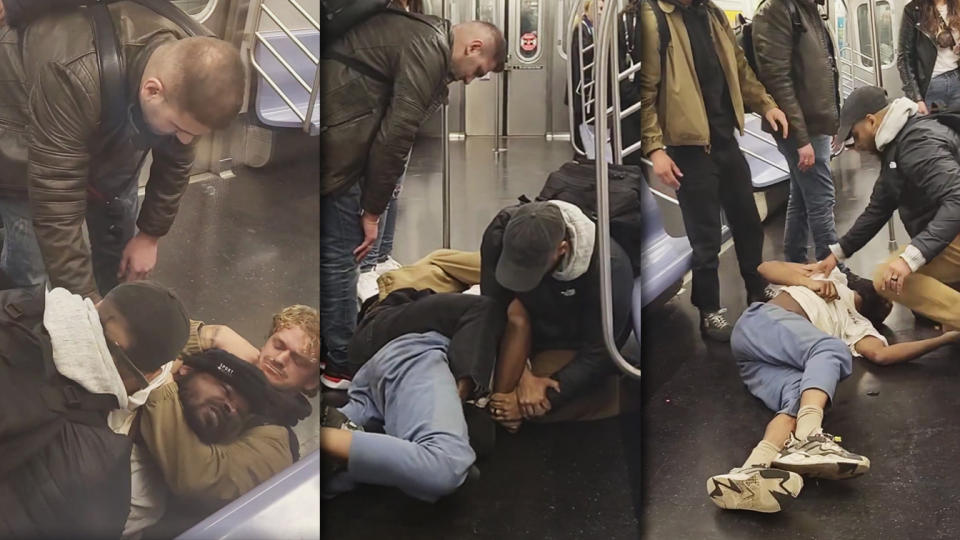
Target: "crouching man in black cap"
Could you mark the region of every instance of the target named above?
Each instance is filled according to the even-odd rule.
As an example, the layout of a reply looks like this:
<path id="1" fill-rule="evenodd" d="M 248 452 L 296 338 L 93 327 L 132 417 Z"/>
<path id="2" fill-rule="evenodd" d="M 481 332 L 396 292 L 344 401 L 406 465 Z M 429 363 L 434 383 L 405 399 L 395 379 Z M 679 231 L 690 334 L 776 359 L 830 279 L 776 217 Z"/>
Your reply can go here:
<path id="1" fill-rule="evenodd" d="M 142 403 L 150 383 L 186 342 L 189 326 L 184 307 L 172 292 L 149 282 L 121 284 L 97 304 L 60 288 L 45 292 L 43 287 L 0 291 L 0 412 L 0 502 L 0 537 L 119 537 L 128 515 L 130 501 L 132 441 L 115 428 Z"/>
<path id="2" fill-rule="evenodd" d="M 481 249 L 481 293 L 499 302 L 508 315 L 507 328 L 498 361 L 490 407 L 495 418 L 509 428 L 517 428 L 521 419 L 544 415 L 596 386 L 602 378 L 617 371 L 606 350 L 602 330 L 598 247 L 595 242 L 595 224 L 576 206 L 560 200 L 530 203 L 503 209 L 484 232 Z M 611 263 L 614 336 L 618 347 L 622 347 L 629 335 L 633 276 L 629 258 L 622 248 L 611 238 Z M 537 376 L 527 364 L 527 357 L 532 358 L 534 366 L 551 356 L 564 358 L 554 364 L 565 364 L 552 374 Z"/>
<path id="3" fill-rule="evenodd" d="M 910 243 L 890 257 L 874 274 L 874 286 L 881 295 L 942 324 L 945 331 L 960 329 L 960 293 L 946 284 L 960 281 L 960 136 L 960 115 L 948 112 L 926 116 L 917 115 L 918 105 L 909 99 L 900 98 L 888 103 L 884 90 L 877 87 L 861 87 L 854 91 L 843 104 L 837 140 L 841 142 L 852 137 L 856 151 L 877 155 L 881 161 L 881 170 L 867 207 L 839 243 L 830 246 L 832 254 L 820 263 L 820 271 L 828 275 L 839 261 L 851 256 L 870 241 L 886 224 L 898 208 L 905 227 L 911 238 Z"/>

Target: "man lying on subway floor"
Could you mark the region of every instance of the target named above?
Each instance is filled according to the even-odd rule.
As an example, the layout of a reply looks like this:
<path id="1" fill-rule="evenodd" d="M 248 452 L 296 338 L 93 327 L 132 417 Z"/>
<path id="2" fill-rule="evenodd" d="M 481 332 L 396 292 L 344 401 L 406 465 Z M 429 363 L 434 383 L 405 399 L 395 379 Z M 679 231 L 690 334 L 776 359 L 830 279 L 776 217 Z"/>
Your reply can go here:
<path id="1" fill-rule="evenodd" d="M 1 291 L 0 338 L 4 344 L 0 381 L 0 406 L 6 413 L 0 420 L 0 443 L 5 459 L 0 471 L 0 535 L 38 537 L 137 537 L 163 515 L 167 493 L 187 498 L 211 510 L 239 496 L 294 462 L 299 445 L 286 425 L 305 415 L 296 399 L 271 387 L 258 368 L 225 351 L 209 350 L 184 358 L 182 365 L 172 362 L 187 342 L 191 326 L 183 305 L 172 291 L 149 281 L 118 285 L 98 304 L 59 288 L 47 291 L 42 287 Z"/>

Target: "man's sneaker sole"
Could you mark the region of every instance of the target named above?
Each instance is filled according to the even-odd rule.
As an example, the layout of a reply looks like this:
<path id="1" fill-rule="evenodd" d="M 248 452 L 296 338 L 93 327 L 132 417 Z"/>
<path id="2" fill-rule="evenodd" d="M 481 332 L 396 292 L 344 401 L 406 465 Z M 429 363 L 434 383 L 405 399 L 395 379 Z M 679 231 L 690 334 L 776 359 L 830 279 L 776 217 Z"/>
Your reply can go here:
<path id="1" fill-rule="evenodd" d="M 734 510 L 746 510 L 765 513 L 774 513 L 782 510 L 778 499 L 787 496 L 794 498 L 798 496 L 803 486 L 803 478 L 797 474 L 788 471 L 772 469 L 759 469 L 748 472 L 729 473 L 712 477 L 707 480 L 707 492 L 714 504 L 723 509 Z"/>
<path id="2" fill-rule="evenodd" d="M 343 390 L 348 389 L 351 383 L 350 379 L 343 377 L 337 377 L 337 376 L 324 373 L 321 376 L 321 384 L 327 388 L 337 390 Z"/>
<path id="3" fill-rule="evenodd" d="M 808 455 L 798 452 L 779 456 L 770 466 L 814 478 L 837 480 L 853 478 L 864 474 L 870 470 L 870 460 L 864 456 L 862 460 L 856 460 L 834 455 Z"/>

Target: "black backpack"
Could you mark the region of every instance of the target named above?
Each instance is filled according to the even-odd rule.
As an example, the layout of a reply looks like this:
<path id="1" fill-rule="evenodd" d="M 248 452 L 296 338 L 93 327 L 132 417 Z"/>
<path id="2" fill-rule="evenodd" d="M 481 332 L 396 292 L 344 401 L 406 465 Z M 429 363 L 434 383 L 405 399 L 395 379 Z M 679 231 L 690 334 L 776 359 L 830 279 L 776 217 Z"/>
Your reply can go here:
<path id="1" fill-rule="evenodd" d="M 324 48 L 339 39 L 351 28 L 377 13 L 386 9 L 391 0 L 320 0 L 321 16 L 323 27 L 323 44 Z"/>
<path id="2" fill-rule="evenodd" d="M 1 480 L 52 442 L 65 422 L 74 422 L 109 430 L 106 419 L 107 413 L 118 407 L 117 398 L 112 395 L 90 393 L 78 384 L 58 373 L 53 362 L 52 348 L 43 326 L 43 317 L 46 289 L 42 286 L 0 291 L 0 389 L 0 437 L 0 476 Z"/>
<path id="3" fill-rule="evenodd" d="M 745 57 L 748 63 L 755 74 L 759 74 L 757 67 L 755 53 L 752 36 L 752 21 L 744 18 L 741 13 L 738 17 L 739 24 L 736 30 L 737 43 L 744 52 Z M 797 6 L 795 0 L 785 0 L 787 8 L 789 12 L 793 30 L 792 34 L 794 47 L 796 46 L 801 36 L 807 30 L 804 26 Z M 761 6 L 766 0 L 760 4 Z"/>
<path id="4" fill-rule="evenodd" d="M 629 256 L 634 275 L 639 275 L 641 267 L 642 245 L 644 231 L 642 209 L 642 198 L 644 177 L 642 168 L 637 166 L 608 164 L 608 171 L 610 198 L 610 234 Z M 576 205 L 593 221 L 597 221 L 596 180 L 596 162 L 585 160 L 568 162 L 559 169 L 550 174 L 536 199 L 537 201 L 560 200 Z M 521 202 L 530 202 L 526 197 L 520 197 Z"/>

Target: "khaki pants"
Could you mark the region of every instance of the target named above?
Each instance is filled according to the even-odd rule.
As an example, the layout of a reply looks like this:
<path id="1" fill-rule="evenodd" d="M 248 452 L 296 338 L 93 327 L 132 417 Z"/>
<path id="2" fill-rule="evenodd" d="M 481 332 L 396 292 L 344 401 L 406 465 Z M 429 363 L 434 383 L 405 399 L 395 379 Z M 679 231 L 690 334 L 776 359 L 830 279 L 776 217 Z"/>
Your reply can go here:
<path id="1" fill-rule="evenodd" d="M 467 252 L 448 249 L 441 249 L 432 252 L 422 259 L 411 265 L 385 273 L 378 278 L 379 296 L 381 300 L 393 291 L 404 288 L 431 289 L 438 293 L 459 293 L 480 282 L 480 252 Z"/>
<path id="2" fill-rule="evenodd" d="M 890 290 L 880 291 L 881 295 L 890 300 L 902 304 L 912 310 L 953 329 L 960 329 L 960 293 L 947 284 L 960 282 L 960 235 L 939 254 L 905 279 L 902 292 L 899 296 Z M 874 284 L 878 291 L 886 267 L 904 251 L 905 245 L 878 267 L 874 274 Z"/>

